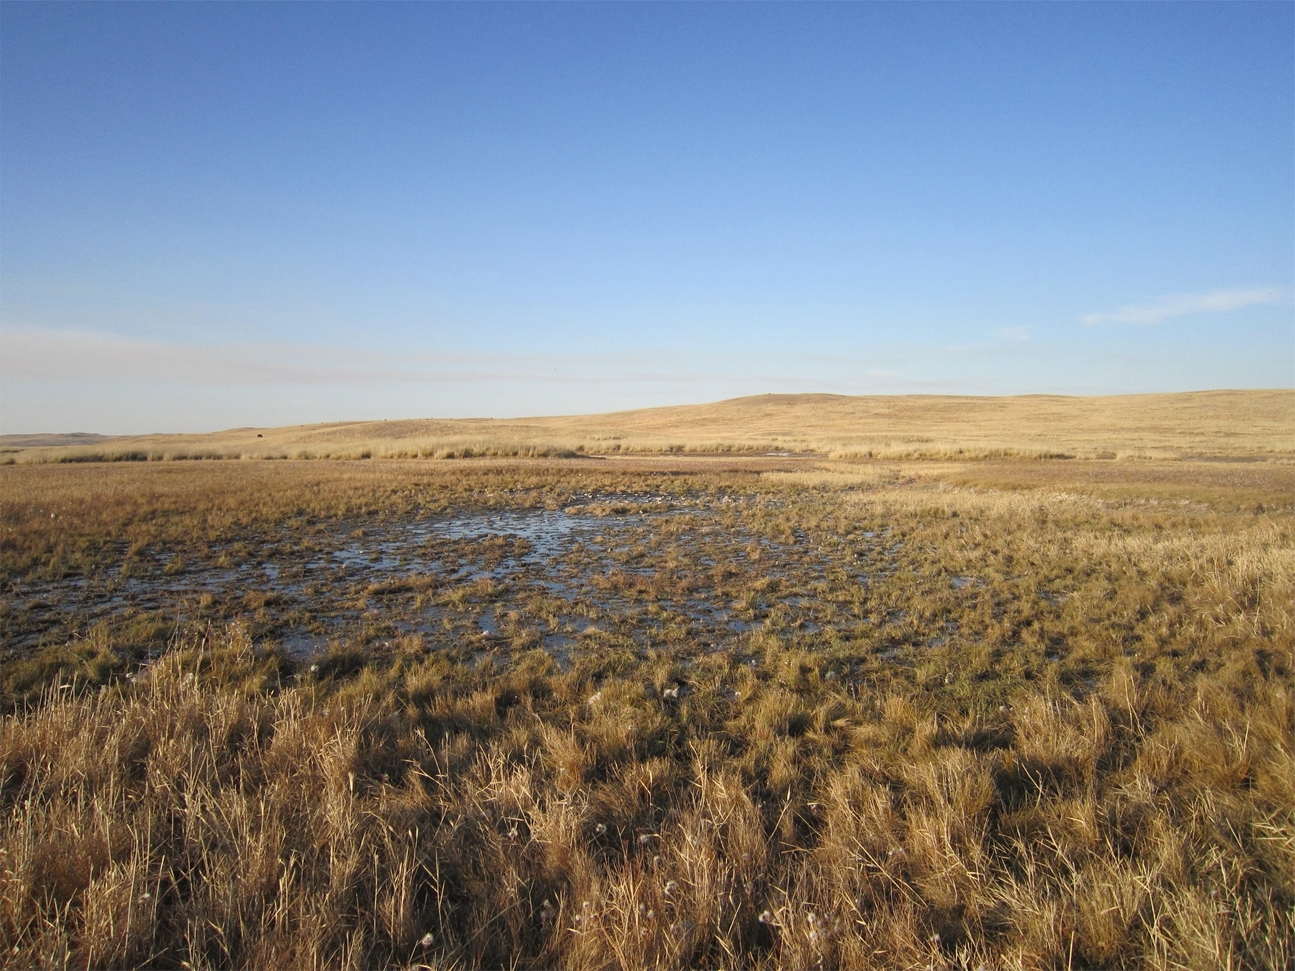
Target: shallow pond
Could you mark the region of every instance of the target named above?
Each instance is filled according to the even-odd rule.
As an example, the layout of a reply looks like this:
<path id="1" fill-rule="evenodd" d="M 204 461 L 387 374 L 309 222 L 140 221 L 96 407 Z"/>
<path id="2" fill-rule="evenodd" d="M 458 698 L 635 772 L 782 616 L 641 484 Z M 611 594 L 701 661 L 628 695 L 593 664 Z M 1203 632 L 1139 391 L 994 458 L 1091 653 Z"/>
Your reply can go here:
<path id="1" fill-rule="evenodd" d="M 743 642 L 764 628 L 790 638 L 843 633 L 869 620 L 847 615 L 808 591 L 834 568 L 860 587 L 888 565 L 872 543 L 844 544 L 829 552 L 798 531 L 779 540 L 759 533 L 725 508 L 640 495 L 590 495 L 563 510 L 529 509 L 470 511 L 448 516 L 332 522 L 292 534 L 285 530 L 272 538 L 183 550 L 143 550 L 95 576 L 47 580 L 6 580 L 0 604 L 0 633 L 8 649 L 28 650 L 84 634 L 97 624 L 120 624 L 145 616 L 175 623 L 244 621 L 257 641 L 278 643 L 297 655 L 310 655 L 333 643 L 383 644 L 418 638 L 426 648 L 458 650 L 481 657 L 493 651 L 543 648 L 563 661 L 574 650 L 711 649 Z"/>

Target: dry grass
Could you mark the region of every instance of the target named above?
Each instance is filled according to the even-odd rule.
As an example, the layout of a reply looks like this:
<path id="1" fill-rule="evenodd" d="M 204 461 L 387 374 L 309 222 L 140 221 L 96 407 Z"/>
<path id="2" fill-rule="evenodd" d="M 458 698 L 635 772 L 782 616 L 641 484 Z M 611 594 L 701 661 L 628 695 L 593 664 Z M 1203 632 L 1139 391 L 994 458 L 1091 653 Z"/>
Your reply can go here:
<path id="1" fill-rule="evenodd" d="M 1101 397 L 1022 396 L 1013 397 L 766 395 L 703 405 L 658 408 L 599 415 L 518 419 L 414 420 L 239 429 L 207 435 L 161 435 L 109 438 L 87 443 L 74 436 L 0 436 L 0 459 L 19 462 L 52 462 L 228 458 L 458 458 L 477 456 L 557 458 L 581 454 L 809 451 L 845 458 L 1075 457 L 1092 458 L 1171 458 L 1213 456 L 1290 459 L 1295 453 L 1295 390 L 1249 390 Z"/>
<path id="2" fill-rule="evenodd" d="M 1200 683 L 1176 699 L 1122 667 L 1085 703 L 1032 692 L 992 722 L 931 714 L 899 694 L 881 700 L 742 680 L 718 663 L 688 705 L 673 706 L 631 679 L 592 686 L 570 677 L 521 672 L 490 679 L 425 661 L 365 672 L 347 684 L 285 683 L 276 658 L 259 656 L 236 632 L 201 643 L 181 643 L 137 685 L 76 698 L 52 697 L 8 723 L 0 749 L 7 797 L 0 921 L 12 966 L 368 967 L 393 965 L 1001 967 L 1005 966 L 1288 967 L 1295 947 L 1291 692 L 1279 683 Z M 747 686 L 747 701 L 720 700 L 725 682 Z"/>
<path id="3" fill-rule="evenodd" d="M 1114 480 L 1103 463 L 795 465 L 758 473 L 759 463 L 677 467 L 671 478 L 649 463 L 196 463 L 191 465 L 10 467 L 1 471 L 4 577 L 91 570 L 111 540 L 145 549 L 223 537 L 250 545 L 327 518 L 398 516 L 409 509 L 560 504 L 590 489 L 672 488 L 682 495 L 750 496 L 708 513 L 724 534 L 745 528 L 845 557 L 883 529 L 894 557 L 863 587 L 830 564 L 816 579 L 782 579 L 816 605 L 819 631 L 799 631 L 775 608 L 738 645 L 589 653 L 562 671 L 544 651 L 524 650 L 481 663 L 410 640 L 377 655 L 342 646 L 310 668 L 236 623 L 183 630 L 147 665 L 106 634 L 58 647 L 60 658 L 6 659 L 29 680 L 10 694 L 0 744 L 0 939 L 9 966 L 434 967 L 1285 968 L 1295 957 L 1295 519 L 1269 464 L 1230 466 L 1240 479 L 1174 478 L 1186 463 L 1128 463 Z M 693 584 L 718 549 L 692 513 L 663 544 L 643 596 L 652 605 Z M 726 596 L 755 606 L 772 583 L 712 569 Z"/>

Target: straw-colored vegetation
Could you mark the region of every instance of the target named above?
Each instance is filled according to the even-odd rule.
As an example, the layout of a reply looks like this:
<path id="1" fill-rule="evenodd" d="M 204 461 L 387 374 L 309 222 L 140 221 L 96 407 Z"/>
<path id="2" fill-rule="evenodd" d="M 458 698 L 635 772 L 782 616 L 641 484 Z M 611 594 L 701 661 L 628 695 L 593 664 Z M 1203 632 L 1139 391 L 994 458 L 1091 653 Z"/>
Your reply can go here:
<path id="1" fill-rule="evenodd" d="M 601 415 L 497 420 L 492 419 L 359 422 L 273 428 L 246 428 L 205 435 L 157 435 L 130 437 L 44 436 L 0 436 L 0 461 L 51 462 L 225 458 L 457 458 L 477 456 L 567 457 L 580 454 L 656 453 L 815 452 L 836 457 L 902 458 L 1024 456 L 1179 458 L 1221 456 L 1295 458 L 1295 390 L 1248 390 L 1099 397 L 1026 396 L 1012 397 L 768 395 L 730 400 L 708 405 L 668 407 Z"/>
<path id="2" fill-rule="evenodd" d="M 1289 968 L 1295 960 L 1295 469 L 1282 463 L 1088 462 L 914 462 L 616 460 L 8 466 L 0 471 L 4 597 L 28 583 L 90 578 L 172 550 L 193 563 L 225 546 L 297 551 L 333 522 L 370 528 L 481 508 L 579 508 L 608 522 L 603 545 L 627 565 L 586 579 L 621 607 L 586 604 L 590 618 L 622 612 L 643 630 L 606 624 L 559 664 L 536 640 L 552 605 L 526 579 L 371 594 L 378 615 L 401 597 L 441 612 L 494 610 L 503 631 L 490 651 L 415 638 L 336 640 L 320 658 L 291 657 L 246 601 L 185 628 L 150 613 L 3 657 L 4 726 L 0 733 L 0 945 L 9 966 L 318 967 Z M 721 601 L 749 626 L 731 637 L 700 639 L 675 610 L 686 599 Z M 653 492 L 669 515 L 595 497 Z"/>

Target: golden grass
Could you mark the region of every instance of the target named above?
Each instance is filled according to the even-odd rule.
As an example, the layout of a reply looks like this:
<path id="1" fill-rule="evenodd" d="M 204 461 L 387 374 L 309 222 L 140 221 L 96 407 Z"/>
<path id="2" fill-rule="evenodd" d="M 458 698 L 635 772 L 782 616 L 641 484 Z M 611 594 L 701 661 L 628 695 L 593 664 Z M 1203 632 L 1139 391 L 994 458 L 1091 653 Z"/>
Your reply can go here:
<path id="1" fill-rule="evenodd" d="M 0 750 L 9 810 L 0 827 L 5 854 L 0 921 L 12 965 L 255 967 L 498 966 L 1014 967 L 1018 966 L 1287 967 L 1295 952 L 1292 708 L 1289 686 L 1236 674 L 1172 693 L 1123 665 L 1084 703 L 1031 690 L 998 717 L 941 716 L 902 695 L 860 700 L 840 691 L 744 679 L 721 661 L 707 666 L 690 702 L 674 705 L 632 678 L 601 683 L 525 670 L 493 678 L 414 658 L 341 684 L 285 683 L 277 658 L 259 653 L 234 631 L 203 641 L 182 642 L 133 687 L 70 698 L 56 695 L 8 722 Z M 728 682 L 744 687 L 745 701 L 724 701 Z"/>
<path id="2" fill-rule="evenodd" d="M 109 438 L 86 445 L 54 437 L 6 436 L 0 439 L 0 459 L 21 462 L 219 458 L 456 458 L 476 456 L 560 457 L 580 454 L 807 451 L 842 457 L 904 458 L 1046 456 L 1172 458 L 1213 456 L 1290 459 L 1295 453 L 1295 390 L 1247 390 L 1097 397 L 1028 396 L 1010 397 L 765 395 L 702 405 L 669 407 L 596 415 L 518 419 L 411 420 L 239 429 L 205 435 L 157 435 Z"/>
<path id="3" fill-rule="evenodd" d="M 1295 958 L 1295 518 L 1279 465 L 1164 462 L 890 463 L 699 461 L 613 462 L 198 463 L 116 466 L 19 466 L 0 469 L 3 577 L 87 575 L 123 544 L 142 552 L 226 540 L 254 549 L 325 521 L 401 517 L 415 510 L 559 505 L 589 491 L 646 489 L 727 500 L 652 527 L 658 539 L 631 551 L 644 571 L 596 578 L 656 605 L 705 581 L 753 613 L 779 582 L 813 602 L 821 630 L 799 632 L 776 607 L 738 644 L 630 650 L 593 643 L 564 671 L 543 650 L 523 649 L 481 662 L 410 639 L 377 654 L 342 644 L 310 668 L 235 618 L 171 635 L 159 660 L 144 664 L 106 627 L 32 657 L 5 657 L 0 765 L 0 945 L 10 966 L 254 967 L 1285 968 Z M 728 572 L 719 537 L 745 530 L 800 546 L 805 560 L 835 549 L 820 575 Z M 841 564 L 884 532 L 892 559 L 864 585 L 849 580 Z M 525 625 L 528 611 L 504 585 L 471 595 L 502 598 Z"/>

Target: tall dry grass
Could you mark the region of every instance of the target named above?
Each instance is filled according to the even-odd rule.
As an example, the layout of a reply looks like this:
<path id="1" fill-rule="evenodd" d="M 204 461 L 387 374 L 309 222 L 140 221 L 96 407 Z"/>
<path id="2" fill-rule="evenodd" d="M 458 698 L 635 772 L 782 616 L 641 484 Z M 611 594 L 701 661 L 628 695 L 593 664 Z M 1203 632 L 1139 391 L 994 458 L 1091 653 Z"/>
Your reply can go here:
<path id="1" fill-rule="evenodd" d="M 518 670 L 492 677 L 417 659 L 334 683 L 293 676 L 234 632 L 183 641 L 134 684 L 95 692 L 55 687 L 39 704 L 7 718 L 0 747 L 3 799 L 0 928 L 8 966 L 373 967 L 377 966 L 702 967 L 1287 967 L 1295 956 L 1295 717 L 1289 685 L 1236 675 L 1165 690 L 1124 665 L 1085 701 L 1027 692 L 1001 718 L 944 717 L 901 695 L 861 699 L 839 690 L 800 691 L 716 662 L 679 703 L 634 678 L 591 684 L 553 672 Z"/>

